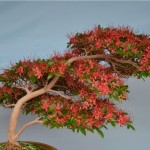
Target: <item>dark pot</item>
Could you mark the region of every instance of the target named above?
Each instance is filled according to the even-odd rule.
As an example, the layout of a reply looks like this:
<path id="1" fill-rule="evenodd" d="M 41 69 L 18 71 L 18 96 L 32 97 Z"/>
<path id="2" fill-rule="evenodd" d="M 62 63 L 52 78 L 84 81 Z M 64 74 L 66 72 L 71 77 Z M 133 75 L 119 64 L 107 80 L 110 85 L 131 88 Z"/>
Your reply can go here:
<path id="1" fill-rule="evenodd" d="M 42 143 L 38 142 L 26 141 L 19 141 L 19 144 L 20 142 L 23 147 L 23 145 L 27 145 L 27 147 L 29 143 L 30 144 L 37 146 L 39 148 L 41 149 L 39 150 L 57 150 L 57 149 L 47 144 Z M 8 142 L 1 142 L 0 145 L 4 145 Z M 1 148 L 0 150 L 2 150 Z M 25 147 L 26 146 L 24 146 L 24 147 Z"/>

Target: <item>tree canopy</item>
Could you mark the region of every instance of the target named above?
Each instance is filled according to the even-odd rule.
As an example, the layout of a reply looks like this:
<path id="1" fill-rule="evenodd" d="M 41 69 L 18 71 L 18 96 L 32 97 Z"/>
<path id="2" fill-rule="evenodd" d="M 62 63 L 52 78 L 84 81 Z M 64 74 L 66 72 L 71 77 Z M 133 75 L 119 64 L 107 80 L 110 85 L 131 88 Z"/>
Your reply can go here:
<path id="1" fill-rule="evenodd" d="M 134 77 L 139 79 L 147 77 L 150 77 L 150 39 L 149 35 L 142 34 L 138 34 L 128 27 L 111 27 L 103 28 L 99 25 L 93 29 L 67 36 L 69 39 L 67 50 L 62 54 L 56 53 L 52 56 L 46 59 L 29 59 L 21 60 L 15 64 L 11 64 L 10 68 L 4 69 L 2 74 L 0 74 L 0 104 L 5 107 L 13 108 L 19 100 L 29 92 L 33 92 L 42 88 L 48 88 L 47 86 L 57 77 L 57 81 L 53 87 L 48 89 L 47 92 L 32 99 L 24 104 L 21 111 L 26 114 L 30 113 L 38 115 L 43 120 L 45 125 L 52 128 L 55 127 L 66 127 L 70 129 L 80 131 L 84 134 L 86 134 L 86 130 L 93 132 L 95 129 L 103 138 L 103 134 L 100 129 L 107 126 L 107 124 L 125 126 L 134 129 L 131 119 L 127 112 L 117 108 L 115 101 L 122 102 L 128 99 L 127 95 L 128 91 L 128 85 L 126 85 L 125 80 L 130 77 Z"/>

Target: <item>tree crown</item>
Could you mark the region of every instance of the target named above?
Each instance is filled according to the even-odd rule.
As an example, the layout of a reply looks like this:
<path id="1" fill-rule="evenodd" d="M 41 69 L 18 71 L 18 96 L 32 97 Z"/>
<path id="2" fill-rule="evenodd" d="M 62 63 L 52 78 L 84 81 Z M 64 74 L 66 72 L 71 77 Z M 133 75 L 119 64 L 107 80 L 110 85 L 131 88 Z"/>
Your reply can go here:
<path id="1" fill-rule="evenodd" d="M 133 76 L 139 79 L 145 77 L 150 77 L 150 38 L 148 35 L 138 34 L 128 27 L 113 27 L 103 28 L 99 26 L 87 31 L 69 36 L 68 49 L 64 54 L 55 54 L 51 57 L 47 59 L 34 59 L 22 60 L 13 65 L 9 68 L 4 70 L 0 77 L 1 86 L 0 87 L 0 104 L 6 107 L 8 106 L 12 107 L 24 96 L 29 92 L 35 91 L 41 88 L 46 88 L 52 81 L 54 77 L 58 77 L 57 83 L 44 94 L 36 97 L 24 104 L 22 111 L 27 114 L 30 113 L 37 114 L 41 116 L 46 126 L 55 127 L 61 127 L 65 126 L 70 129 L 80 131 L 84 134 L 86 134 L 86 129 L 92 132 L 96 129 L 101 136 L 104 136 L 100 129 L 101 127 L 105 127 L 109 123 L 113 125 L 119 124 L 120 126 L 125 125 L 129 128 L 134 129 L 130 118 L 127 113 L 122 110 L 117 108 L 115 103 L 112 100 L 114 99 L 121 102 L 127 99 L 128 87 L 123 80 L 132 76 Z"/>

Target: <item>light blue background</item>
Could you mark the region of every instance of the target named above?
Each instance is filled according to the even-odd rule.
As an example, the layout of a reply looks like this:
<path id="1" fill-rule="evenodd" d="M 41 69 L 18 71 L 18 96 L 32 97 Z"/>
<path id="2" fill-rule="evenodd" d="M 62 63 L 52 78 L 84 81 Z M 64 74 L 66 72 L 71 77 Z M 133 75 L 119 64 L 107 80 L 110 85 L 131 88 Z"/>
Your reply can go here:
<path id="1" fill-rule="evenodd" d="M 113 25 L 128 25 L 135 28 L 136 31 L 143 33 L 150 34 L 150 2 L 0 2 L 0 67 L 8 67 L 10 62 L 16 62 L 17 60 L 29 57 L 40 57 L 47 58 L 53 51 L 57 50 L 62 52 L 66 49 L 67 37 L 66 38 L 67 33 L 74 33 L 92 28 L 95 25 L 101 24 L 102 26 Z M 108 131 L 104 130 L 105 138 L 103 139 L 96 134 L 88 133 L 86 137 L 80 134 L 74 133 L 65 129 L 55 129 L 49 130 L 48 128 L 38 125 L 30 127 L 21 135 L 20 140 L 30 140 L 42 142 L 50 144 L 61 150 L 132 150 L 149 150 L 150 148 L 150 80 L 148 79 L 144 81 L 133 79 L 129 79 L 128 82 L 130 89 L 129 100 L 120 106 L 128 111 L 132 117 L 136 128 L 135 132 L 126 129 L 118 127 L 114 129 L 110 127 Z M 0 108 L 0 141 L 7 141 L 7 128 L 11 110 Z M 25 116 L 21 115 L 19 123 L 19 126 L 33 119 L 33 116 Z"/>

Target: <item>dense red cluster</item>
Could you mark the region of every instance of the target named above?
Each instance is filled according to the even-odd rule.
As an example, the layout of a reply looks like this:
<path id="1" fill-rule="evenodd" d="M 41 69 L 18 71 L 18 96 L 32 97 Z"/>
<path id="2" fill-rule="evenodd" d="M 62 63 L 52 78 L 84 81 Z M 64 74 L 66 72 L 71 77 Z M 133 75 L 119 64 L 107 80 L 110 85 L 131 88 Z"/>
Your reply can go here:
<path id="1" fill-rule="evenodd" d="M 46 74 L 46 77 L 49 74 L 55 75 L 55 73 L 59 73 L 59 75 L 63 74 L 66 67 L 65 61 L 63 60 L 58 62 L 58 61 L 52 59 L 46 60 L 42 59 L 38 59 L 36 60 L 27 60 L 21 61 L 18 63 L 17 63 L 14 65 L 9 69 L 4 70 L 4 72 L 0 77 L 3 82 L 5 81 L 6 82 L 14 82 L 19 79 L 27 80 L 31 80 L 35 77 L 37 79 L 48 80 L 44 78 Z"/>
<path id="2" fill-rule="evenodd" d="M 70 41 L 72 45 L 77 46 L 80 48 L 85 48 L 89 51 L 93 51 L 93 49 L 100 49 L 103 51 L 104 49 L 108 49 L 110 52 L 111 53 L 116 53 L 114 52 L 120 48 L 121 48 L 125 51 L 132 49 L 133 54 L 134 53 L 138 52 L 143 45 L 147 45 L 149 42 L 148 36 L 144 35 L 138 35 L 133 32 L 133 30 L 127 27 L 112 28 L 108 28 L 96 27 L 94 29 L 89 31 L 85 31 L 84 33 L 78 33 L 74 36 L 70 37 Z"/>
<path id="3" fill-rule="evenodd" d="M 80 101 L 71 100 L 67 100 L 67 101 L 63 98 L 59 96 L 55 96 L 51 97 L 49 95 L 45 95 L 38 98 L 41 100 L 36 102 L 36 106 L 37 107 L 29 105 L 34 108 L 34 113 L 36 114 L 40 114 L 46 117 L 45 120 L 48 120 L 45 122 L 51 126 L 58 126 L 60 127 L 65 126 L 76 129 L 77 128 L 81 128 L 90 129 L 99 128 L 112 122 L 121 126 L 130 123 L 130 118 L 126 115 L 128 114 L 122 111 L 123 110 L 118 110 L 114 104 L 107 100 L 103 100 L 103 101 L 97 99 L 95 102 L 95 106 L 88 109 L 84 109 L 84 104 Z"/>
<path id="4" fill-rule="evenodd" d="M 126 93 L 127 92 L 125 88 L 121 91 L 123 92 L 117 92 L 118 90 L 118 88 L 124 87 L 124 81 L 114 74 L 109 69 L 109 67 L 106 67 L 91 60 L 83 61 L 82 60 L 74 63 L 74 69 L 73 74 L 75 74 L 82 83 L 87 83 L 91 90 L 93 90 L 99 92 L 97 95 L 106 96 L 112 94 L 110 93 L 115 93 L 114 95 L 118 97 L 120 100 L 124 100 L 127 98 Z M 87 97 L 91 97 L 87 94 L 91 92 L 87 91 L 86 93 L 85 89 L 82 89 L 83 92 L 82 96 L 87 95 Z"/>
<path id="5" fill-rule="evenodd" d="M 150 42 L 149 44 L 146 48 L 145 46 L 145 51 L 143 53 L 143 57 L 142 57 L 140 62 L 141 64 L 140 70 L 148 70 L 146 71 L 150 72 Z"/>
<path id="6" fill-rule="evenodd" d="M 53 59 L 43 60 L 45 59 L 38 59 L 36 60 L 32 59 L 34 60 L 28 60 L 20 61 L 14 65 L 10 65 L 12 66 L 8 69 L 5 69 L 3 73 L 4 74 L 0 74 L 0 80 L 1 84 L 0 91 L 1 98 L 0 96 L 1 103 L 3 103 L 10 104 L 15 103 L 22 97 L 27 93 L 22 89 L 20 87 L 28 86 L 29 89 L 32 89 L 32 87 L 37 87 L 37 89 L 44 86 L 52 77 L 57 76 L 61 76 L 64 72 L 66 68 L 66 65 L 64 60 L 60 60 L 59 63 L 57 60 Z"/>
<path id="7" fill-rule="evenodd" d="M 15 104 L 21 97 L 25 95 L 25 92 L 21 90 L 16 88 L 13 88 L 10 86 L 6 87 L 0 87 L 0 100 L 1 104 L 5 104 L 3 105 L 8 104 Z"/>
<path id="8" fill-rule="evenodd" d="M 127 59 L 129 58 L 140 65 L 139 70 L 145 70 L 149 72 L 150 72 L 150 44 L 150 38 L 148 35 L 140 34 L 136 34 L 131 28 L 127 27 L 120 27 L 116 28 L 112 27 L 108 28 L 103 28 L 99 26 L 100 27 L 96 27 L 92 30 L 83 32 L 84 33 L 78 33 L 72 36 L 69 36 L 70 40 L 69 44 L 68 42 L 68 47 L 72 48 L 72 53 L 76 55 L 77 56 L 79 56 L 87 54 L 89 55 L 94 54 L 111 54 L 111 55 L 121 59 Z"/>

